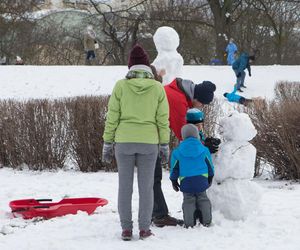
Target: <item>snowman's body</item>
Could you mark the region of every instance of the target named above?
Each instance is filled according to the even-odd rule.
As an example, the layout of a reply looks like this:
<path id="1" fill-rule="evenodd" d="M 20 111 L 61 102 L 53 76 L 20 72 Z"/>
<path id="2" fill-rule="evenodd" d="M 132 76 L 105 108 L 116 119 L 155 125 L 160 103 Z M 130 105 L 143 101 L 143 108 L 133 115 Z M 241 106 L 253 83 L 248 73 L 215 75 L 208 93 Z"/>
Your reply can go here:
<path id="1" fill-rule="evenodd" d="M 183 65 L 184 61 L 181 55 L 177 51 L 178 46 L 180 41 L 177 32 L 171 27 L 165 26 L 158 28 L 153 37 L 154 42 L 158 53 L 155 59 L 152 64 L 154 65 L 158 72 L 164 69 L 166 73 L 163 77 L 163 85 L 171 83 L 174 79 L 178 77 L 182 77 Z"/>
<path id="2" fill-rule="evenodd" d="M 260 187 L 252 181 L 254 175 L 254 171 L 256 154 L 256 149 L 249 141 L 254 138 L 257 132 L 254 127 L 248 115 L 244 113 L 235 112 L 229 116 L 224 118 L 220 122 L 220 132 L 223 136 L 225 141 L 220 145 L 218 153 L 215 155 L 214 159 L 215 171 L 214 182 L 208 193 L 215 210 L 219 210 L 224 216 L 226 218 L 234 220 L 246 219 L 249 214 L 257 209 L 261 195 Z"/>

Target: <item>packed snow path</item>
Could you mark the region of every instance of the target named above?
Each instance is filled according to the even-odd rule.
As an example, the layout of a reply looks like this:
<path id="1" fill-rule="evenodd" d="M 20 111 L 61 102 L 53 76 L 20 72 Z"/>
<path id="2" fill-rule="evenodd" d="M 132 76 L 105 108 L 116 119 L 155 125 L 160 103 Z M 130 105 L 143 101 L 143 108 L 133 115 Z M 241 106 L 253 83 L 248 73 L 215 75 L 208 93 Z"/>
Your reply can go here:
<path id="1" fill-rule="evenodd" d="M 100 172 L 96 173 L 64 172 L 45 172 L 15 171 L 5 168 L 0 170 L 0 181 L 1 185 L 0 194 L 1 199 L 0 206 L 0 250 L 7 250 L 57 250 L 66 249 L 70 250 L 95 249 L 152 249 L 170 250 L 179 249 L 242 250 L 294 250 L 299 249 L 300 219 L 300 185 L 287 182 L 255 180 L 263 189 L 263 195 L 257 214 L 252 214 L 244 221 L 235 221 L 227 220 L 218 212 L 213 212 L 213 226 L 208 228 L 198 226 L 193 229 L 186 229 L 179 227 L 151 228 L 155 236 L 143 241 L 138 239 L 137 222 L 138 201 L 136 181 L 134 188 L 133 202 L 134 240 L 130 242 L 123 242 L 120 238 L 120 228 L 117 207 L 117 189 L 118 181 L 117 174 Z M 9 219 L 9 210 L 8 204 L 10 200 L 28 198 L 51 198 L 56 202 L 66 196 L 71 197 L 103 197 L 109 200 L 109 205 L 97 209 L 95 215 L 89 216 L 83 212 L 76 214 L 44 221 L 25 221 L 19 218 Z M 182 194 L 174 192 L 168 179 L 168 173 L 164 171 L 163 180 L 163 188 L 171 214 L 181 219 L 182 215 L 181 209 Z"/>

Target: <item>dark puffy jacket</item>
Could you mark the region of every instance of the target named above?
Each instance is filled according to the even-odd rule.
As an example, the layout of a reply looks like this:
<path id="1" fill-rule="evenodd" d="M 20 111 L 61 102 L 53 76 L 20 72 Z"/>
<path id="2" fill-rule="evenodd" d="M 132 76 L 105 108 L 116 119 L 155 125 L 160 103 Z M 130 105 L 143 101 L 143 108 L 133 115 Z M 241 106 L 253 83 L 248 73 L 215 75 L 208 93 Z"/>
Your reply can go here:
<path id="1" fill-rule="evenodd" d="M 242 72 L 247 68 L 250 76 L 251 74 L 251 70 L 249 62 L 249 57 L 248 53 L 244 52 L 245 53 L 242 53 L 238 59 L 234 61 L 234 63 L 232 65 L 233 71 L 234 69 L 237 73 L 237 74 Z"/>

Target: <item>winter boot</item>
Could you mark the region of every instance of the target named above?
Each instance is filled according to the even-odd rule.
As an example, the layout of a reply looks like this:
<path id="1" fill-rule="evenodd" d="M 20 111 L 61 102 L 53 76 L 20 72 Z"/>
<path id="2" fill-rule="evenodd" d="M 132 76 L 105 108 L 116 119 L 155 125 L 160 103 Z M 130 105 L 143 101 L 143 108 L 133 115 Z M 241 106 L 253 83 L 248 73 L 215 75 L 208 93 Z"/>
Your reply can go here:
<path id="1" fill-rule="evenodd" d="M 140 239 L 144 239 L 154 235 L 151 231 L 150 229 L 148 230 L 140 230 L 139 235 Z"/>
<path id="2" fill-rule="evenodd" d="M 130 241 L 132 238 L 132 230 L 126 229 L 124 231 L 123 229 L 121 236 L 122 240 L 126 241 Z"/>
<path id="3" fill-rule="evenodd" d="M 165 216 L 157 218 L 155 218 L 152 220 L 155 226 L 159 227 L 170 226 L 175 226 L 179 225 L 182 226 L 183 224 L 183 220 L 179 220 L 175 218 L 168 215 Z"/>

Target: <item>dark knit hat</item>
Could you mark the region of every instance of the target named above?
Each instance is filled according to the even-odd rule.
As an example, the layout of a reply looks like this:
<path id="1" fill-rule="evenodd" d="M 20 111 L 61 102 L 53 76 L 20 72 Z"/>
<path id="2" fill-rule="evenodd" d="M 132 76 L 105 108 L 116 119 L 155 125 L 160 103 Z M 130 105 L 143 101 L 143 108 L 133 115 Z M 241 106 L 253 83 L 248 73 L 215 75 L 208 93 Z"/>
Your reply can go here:
<path id="1" fill-rule="evenodd" d="M 200 84 L 196 84 L 194 90 L 194 99 L 195 99 L 203 104 L 208 104 L 212 101 L 214 96 L 214 92 L 216 89 L 216 85 L 213 83 L 209 81 L 204 81 Z"/>
<path id="2" fill-rule="evenodd" d="M 150 66 L 148 54 L 145 51 L 140 45 L 136 44 L 132 49 L 129 56 L 128 65 L 129 68 L 134 65 L 140 65 L 138 64 Z"/>
<path id="3" fill-rule="evenodd" d="M 191 124 L 187 124 L 183 126 L 181 130 L 181 134 L 183 139 L 185 139 L 189 137 L 193 137 L 199 139 L 200 139 L 198 128 L 195 125 Z"/>
<path id="4" fill-rule="evenodd" d="M 187 123 L 197 124 L 200 123 L 204 122 L 204 113 L 198 109 L 196 108 L 192 108 L 188 110 L 186 114 L 186 119 Z"/>
<path id="5" fill-rule="evenodd" d="M 228 93 L 227 92 L 222 95 L 227 98 Z"/>

